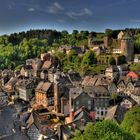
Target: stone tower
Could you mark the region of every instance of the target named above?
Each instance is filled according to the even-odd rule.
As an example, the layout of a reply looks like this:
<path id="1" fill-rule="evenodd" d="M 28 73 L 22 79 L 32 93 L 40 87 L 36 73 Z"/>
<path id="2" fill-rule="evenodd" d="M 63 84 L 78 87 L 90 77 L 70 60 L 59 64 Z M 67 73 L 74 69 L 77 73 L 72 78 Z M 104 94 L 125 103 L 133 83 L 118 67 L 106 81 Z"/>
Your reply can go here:
<path id="1" fill-rule="evenodd" d="M 104 39 L 104 45 L 106 48 L 110 48 L 110 46 L 112 43 L 112 38 L 108 37 L 110 36 L 105 36 Z"/>
<path id="2" fill-rule="evenodd" d="M 89 37 L 88 40 L 88 47 L 90 48 L 94 47 L 93 40 L 93 39 Z"/>
<path id="3" fill-rule="evenodd" d="M 127 61 L 132 61 L 133 60 L 134 48 L 134 44 L 132 38 L 127 34 L 129 33 L 125 33 L 121 40 L 121 51 L 124 56 L 125 56 Z"/>

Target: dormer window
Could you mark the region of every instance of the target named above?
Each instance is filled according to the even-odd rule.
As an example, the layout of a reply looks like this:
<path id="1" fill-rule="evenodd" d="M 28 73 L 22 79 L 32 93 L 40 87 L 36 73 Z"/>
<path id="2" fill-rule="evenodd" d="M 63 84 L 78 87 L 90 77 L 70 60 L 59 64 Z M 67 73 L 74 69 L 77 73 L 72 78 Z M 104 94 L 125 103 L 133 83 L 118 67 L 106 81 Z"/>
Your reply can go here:
<path id="1" fill-rule="evenodd" d="M 76 101 L 76 105 L 79 105 L 79 101 Z"/>

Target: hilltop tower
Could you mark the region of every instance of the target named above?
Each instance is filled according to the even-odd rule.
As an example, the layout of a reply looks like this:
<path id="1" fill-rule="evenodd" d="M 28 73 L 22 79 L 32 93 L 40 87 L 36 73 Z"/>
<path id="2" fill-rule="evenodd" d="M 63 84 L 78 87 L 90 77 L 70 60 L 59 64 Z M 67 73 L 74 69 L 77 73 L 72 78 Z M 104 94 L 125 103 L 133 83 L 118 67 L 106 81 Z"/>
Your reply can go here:
<path id="1" fill-rule="evenodd" d="M 93 42 L 93 38 L 89 37 L 88 40 L 88 47 L 90 48 L 94 47 Z"/>
<path id="2" fill-rule="evenodd" d="M 128 33 L 125 33 L 121 40 L 121 51 L 123 55 L 124 53 L 124 57 L 125 56 L 127 61 L 132 61 L 133 60 L 134 50 L 134 44 L 132 39 L 129 35 Z"/>

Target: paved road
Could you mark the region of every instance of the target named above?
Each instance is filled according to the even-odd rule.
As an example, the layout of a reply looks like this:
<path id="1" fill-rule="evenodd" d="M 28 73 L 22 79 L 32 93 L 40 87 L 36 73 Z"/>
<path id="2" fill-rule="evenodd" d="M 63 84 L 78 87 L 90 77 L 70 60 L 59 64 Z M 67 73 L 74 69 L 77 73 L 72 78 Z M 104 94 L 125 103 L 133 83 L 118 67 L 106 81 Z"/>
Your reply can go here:
<path id="1" fill-rule="evenodd" d="M 4 111 L 0 112 L 0 140 L 29 140 L 26 136 L 21 134 L 18 128 L 18 126 L 14 125 L 14 120 L 16 120 L 16 111 L 15 106 L 6 106 L 2 108 L 4 109 L 2 110 Z"/>

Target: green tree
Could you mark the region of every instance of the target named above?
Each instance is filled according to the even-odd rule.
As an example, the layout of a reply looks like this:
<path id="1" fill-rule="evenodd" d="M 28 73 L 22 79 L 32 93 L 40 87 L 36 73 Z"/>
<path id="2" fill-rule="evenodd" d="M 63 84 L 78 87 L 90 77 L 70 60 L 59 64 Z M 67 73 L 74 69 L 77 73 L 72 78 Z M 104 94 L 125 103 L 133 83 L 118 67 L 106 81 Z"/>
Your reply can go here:
<path id="1" fill-rule="evenodd" d="M 114 57 L 111 56 L 109 59 L 109 64 L 112 65 L 116 65 L 116 59 L 115 61 Z"/>
<path id="2" fill-rule="evenodd" d="M 106 35 L 110 37 L 111 37 L 113 33 L 112 29 L 106 29 L 105 32 Z"/>
<path id="3" fill-rule="evenodd" d="M 128 63 L 126 61 L 126 59 L 124 55 L 120 55 L 119 57 L 118 55 L 118 59 L 117 62 L 118 60 L 118 65 L 124 64 Z"/>
<path id="4" fill-rule="evenodd" d="M 88 124 L 85 128 L 85 130 L 83 134 L 78 133 L 77 135 L 76 133 L 76 139 L 74 137 L 74 140 L 82 140 L 80 139 L 83 138 L 83 140 L 134 140 L 134 138 L 131 134 L 126 132 L 122 129 L 121 128 L 117 123 L 111 121 L 105 120 L 107 121 L 98 122 L 94 125 L 92 124 Z"/>
<path id="5" fill-rule="evenodd" d="M 122 128 L 128 132 L 133 134 L 133 136 L 134 134 L 136 138 L 134 139 L 139 140 L 140 140 L 140 107 L 138 106 L 135 107 L 130 110 L 131 111 L 126 112 L 125 117 L 121 125 Z"/>
<path id="6" fill-rule="evenodd" d="M 90 65 L 94 64 L 95 60 L 95 55 L 92 51 L 88 51 L 84 54 L 82 62 L 82 65 L 86 64 Z"/>
<path id="7" fill-rule="evenodd" d="M 111 97 L 113 100 L 114 102 L 114 106 L 116 103 L 115 102 L 118 96 L 117 97 L 117 93 L 113 92 L 111 95 Z"/>

